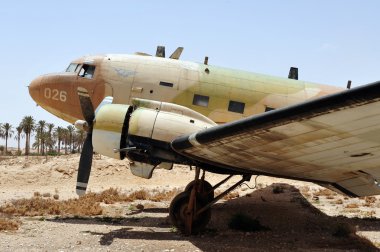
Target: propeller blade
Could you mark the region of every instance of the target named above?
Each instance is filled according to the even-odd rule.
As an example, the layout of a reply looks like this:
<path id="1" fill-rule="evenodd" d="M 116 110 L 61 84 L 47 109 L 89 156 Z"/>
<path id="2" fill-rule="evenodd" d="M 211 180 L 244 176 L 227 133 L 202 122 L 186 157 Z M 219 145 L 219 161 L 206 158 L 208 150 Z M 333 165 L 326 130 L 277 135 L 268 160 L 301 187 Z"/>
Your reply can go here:
<path id="1" fill-rule="evenodd" d="M 79 196 L 85 194 L 91 170 L 93 154 L 92 135 L 92 133 L 88 132 L 85 140 L 80 158 L 78 173 L 77 179 L 76 192 Z"/>
<path id="2" fill-rule="evenodd" d="M 82 113 L 85 120 L 88 125 L 88 132 L 85 140 L 80 158 L 78 172 L 76 189 L 76 193 L 80 196 L 85 194 L 91 170 L 93 154 L 92 135 L 93 126 L 93 122 L 95 118 L 95 114 L 91 99 L 86 88 L 78 87 L 77 91 L 79 97 Z"/>
<path id="3" fill-rule="evenodd" d="M 82 113 L 86 122 L 89 124 L 90 128 L 92 127 L 93 121 L 95 117 L 94 110 L 91 100 L 91 99 L 88 93 L 87 89 L 78 86 L 77 91 L 79 97 Z"/>
<path id="4" fill-rule="evenodd" d="M 178 47 L 172 54 L 169 58 L 178 60 L 180 57 L 184 48 L 182 47 Z"/>
<path id="5" fill-rule="evenodd" d="M 165 58 L 165 46 L 157 46 L 156 55 L 156 57 L 161 57 Z"/>

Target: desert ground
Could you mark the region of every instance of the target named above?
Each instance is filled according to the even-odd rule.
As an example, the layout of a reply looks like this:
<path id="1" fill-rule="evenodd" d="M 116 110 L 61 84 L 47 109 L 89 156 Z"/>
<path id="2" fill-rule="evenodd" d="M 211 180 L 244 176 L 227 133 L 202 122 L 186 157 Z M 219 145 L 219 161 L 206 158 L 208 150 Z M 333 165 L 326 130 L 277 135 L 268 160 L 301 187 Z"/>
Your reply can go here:
<path id="1" fill-rule="evenodd" d="M 0 251 L 7 251 L 256 251 L 380 251 L 380 197 L 348 198 L 314 184 L 260 176 L 241 186 L 212 207 L 212 218 L 205 231 L 195 236 L 184 236 L 172 226 L 168 217 L 168 209 L 171 199 L 193 179 L 194 172 L 185 166 L 176 166 L 171 170 L 157 169 L 150 180 L 135 177 L 130 173 L 128 161 L 120 161 L 98 156 L 94 157 L 89 186 L 89 201 L 76 200 L 75 185 L 79 155 L 55 157 L 0 157 Z M 206 179 L 214 185 L 226 176 L 206 173 Z M 237 176 L 216 191 L 223 191 L 241 177 Z M 61 208 L 70 204 L 70 208 L 61 211 Z M 54 212 L 44 211 L 48 208 Z"/>

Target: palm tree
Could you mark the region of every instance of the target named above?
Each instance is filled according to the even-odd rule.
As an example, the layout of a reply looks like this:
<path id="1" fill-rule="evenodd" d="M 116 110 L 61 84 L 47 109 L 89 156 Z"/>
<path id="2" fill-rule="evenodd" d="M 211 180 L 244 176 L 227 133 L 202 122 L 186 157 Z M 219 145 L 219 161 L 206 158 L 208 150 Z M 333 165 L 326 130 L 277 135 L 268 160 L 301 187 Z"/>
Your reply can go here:
<path id="1" fill-rule="evenodd" d="M 22 120 L 21 124 L 24 132 L 26 136 L 25 149 L 25 155 L 29 155 L 30 145 L 30 138 L 31 134 L 34 129 L 35 125 L 35 121 L 33 117 L 31 116 L 25 116 Z"/>
<path id="2" fill-rule="evenodd" d="M 18 142 L 18 154 L 20 154 L 20 142 L 22 135 L 23 128 L 21 124 L 17 127 L 16 126 L 17 136 L 16 134 L 15 138 Z"/>
<path id="3" fill-rule="evenodd" d="M 38 126 L 37 131 L 39 134 L 38 138 L 37 136 L 37 142 L 38 140 L 40 144 L 38 146 L 38 151 L 39 153 L 41 149 L 41 155 L 44 155 L 44 143 L 45 141 L 44 136 L 44 132 L 46 125 L 46 121 L 42 120 L 41 119 L 38 123 Z"/>
<path id="4" fill-rule="evenodd" d="M 77 143 L 78 147 L 78 151 L 80 154 L 83 147 L 83 145 L 85 138 L 85 131 L 82 129 L 77 129 L 76 136 L 77 134 Z"/>
<path id="5" fill-rule="evenodd" d="M 1 126 L 1 127 L 3 131 L 3 139 L 4 137 L 6 141 L 5 148 L 5 154 L 7 155 L 8 151 L 7 153 L 7 142 L 9 137 L 13 137 L 12 136 L 14 132 L 12 128 L 14 126 L 10 125 L 12 124 L 6 123 L 2 125 Z"/>
<path id="6" fill-rule="evenodd" d="M 69 145 L 70 153 L 71 153 L 73 149 L 72 150 L 73 142 L 73 134 L 75 129 L 72 125 L 68 125 L 67 128 L 68 135 L 69 139 Z"/>
<path id="7" fill-rule="evenodd" d="M 53 134 L 54 124 L 52 123 L 47 123 L 46 125 L 48 130 L 47 131 L 47 137 L 46 144 L 47 142 L 46 150 L 48 146 L 49 147 L 49 151 L 51 152 L 54 144 Z"/>
<path id="8" fill-rule="evenodd" d="M 0 122 L 0 138 L 3 138 L 4 135 L 3 130 L 2 124 Z"/>
<path id="9" fill-rule="evenodd" d="M 65 147 L 65 154 L 67 154 L 67 146 L 69 142 L 69 133 L 67 128 L 64 128 L 63 131 L 63 137 L 64 135 L 63 139 Z"/>
<path id="10" fill-rule="evenodd" d="M 63 128 L 58 126 L 55 130 L 55 134 L 54 132 L 56 139 L 57 137 L 58 145 L 58 155 L 60 155 L 61 144 L 63 141 L 65 136 L 64 135 L 64 130 Z"/>

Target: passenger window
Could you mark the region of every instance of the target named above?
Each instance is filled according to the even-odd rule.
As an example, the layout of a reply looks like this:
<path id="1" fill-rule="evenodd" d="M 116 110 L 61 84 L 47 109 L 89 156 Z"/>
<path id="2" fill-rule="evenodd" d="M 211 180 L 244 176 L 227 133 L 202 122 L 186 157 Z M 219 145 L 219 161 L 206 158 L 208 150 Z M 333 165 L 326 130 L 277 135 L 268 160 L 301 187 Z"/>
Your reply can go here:
<path id="1" fill-rule="evenodd" d="M 67 67 L 66 72 L 74 72 L 78 65 L 79 64 L 72 63 Z"/>
<path id="2" fill-rule="evenodd" d="M 175 84 L 171 83 L 160 81 L 159 85 L 169 87 L 173 87 L 174 85 Z"/>
<path id="3" fill-rule="evenodd" d="M 244 113 L 245 103 L 235 101 L 231 101 L 229 102 L 228 111 L 229 111 L 237 113 L 241 113 L 242 114 Z"/>
<path id="4" fill-rule="evenodd" d="M 276 109 L 271 107 L 266 106 L 265 108 L 265 112 L 271 111 Z"/>
<path id="5" fill-rule="evenodd" d="M 92 79 L 95 71 L 95 66 L 88 65 L 84 64 L 79 73 L 79 76 L 82 77 L 90 79 Z"/>
<path id="6" fill-rule="evenodd" d="M 193 100 L 193 104 L 196 105 L 204 107 L 208 107 L 209 99 L 209 98 L 210 97 L 206 96 L 195 94 Z"/>

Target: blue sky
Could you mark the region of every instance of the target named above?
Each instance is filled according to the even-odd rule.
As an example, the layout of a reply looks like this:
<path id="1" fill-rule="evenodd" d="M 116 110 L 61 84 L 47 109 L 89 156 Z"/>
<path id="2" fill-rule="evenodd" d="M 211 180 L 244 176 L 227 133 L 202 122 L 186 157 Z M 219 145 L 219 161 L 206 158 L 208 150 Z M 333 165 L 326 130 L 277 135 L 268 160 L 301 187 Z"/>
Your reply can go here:
<path id="1" fill-rule="evenodd" d="M 169 55 L 178 46 L 185 47 L 182 59 L 201 63 L 205 55 L 209 56 L 209 64 L 286 77 L 290 66 L 299 66 L 299 78 L 304 80 L 344 87 L 350 78 L 354 86 L 380 80 L 380 23 L 377 18 L 380 7 L 380 1 L 327 0 L 309 1 L 299 0 L 237 1 L 118 1 L 114 0 L 102 1 L 40 1 L 3 1 L 0 5 L 0 56 L 2 60 L 0 71 L 0 123 L 9 122 L 16 127 L 24 115 L 32 115 L 38 120 L 45 120 L 58 125 L 68 125 L 37 106 L 29 96 L 27 87 L 32 79 L 44 73 L 59 72 L 66 68 L 70 61 L 83 55 L 103 53 L 132 53 L 139 51 L 154 53 L 157 45 L 165 45 Z"/>

